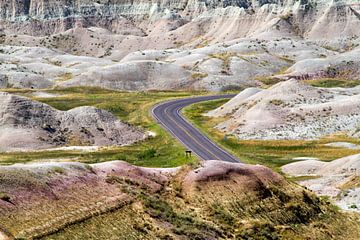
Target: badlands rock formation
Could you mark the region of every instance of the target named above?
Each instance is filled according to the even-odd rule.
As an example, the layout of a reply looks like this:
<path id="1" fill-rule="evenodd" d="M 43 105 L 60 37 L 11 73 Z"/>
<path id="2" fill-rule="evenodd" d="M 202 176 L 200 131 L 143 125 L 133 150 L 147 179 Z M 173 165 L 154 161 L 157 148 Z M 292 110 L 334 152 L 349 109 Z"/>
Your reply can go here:
<path id="1" fill-rule="evenodd" d="M 360 120 L 359 109 L 360 111 L 360 88 L 358 87 L 347 89 L 338 88 L 332 89 L 325 89 L 312 87 L 296 80 L 291 80 L 279 83 L 268 89 L 262 90 L 254 88 L 247 89 L 223 106 L 215 110 L 208 113 L 208 116 L 217 117 L 228 117 L 228 120 L 216 126 L 221 131 L 232 134 L 241 139 L 315 139 L 327 135 L 337 133 L 346 133 L 353 136 L 358 136 Z"/>
<path id="2" fill-rule="evenodd" d="M 121 145 L 128 144 L 144 139 L 144 134 L 136 129 L 126 124 L 121 122 L 109 112 L 91 107 L 81 107 L 70 110 L 66 112 L 59 111 L 47 105 L 24 98 L 6 93 L 0 93 L 0 151 L 17 151 L 49 148 L 58 146 L 77 145 L 93 145 L 97 146 L 112 145 Z"/>
<path id="3" fill-rule="evenodd" d="M 333 71 L 332 77 L 346 77 L 350 79 L 356 79 L 358 75 L 359 63 L 357 50 L 342 54 L 340 59 L 338 53 L 320 46 L 316 43 L 304 42 L 288 39 L 278 39 L 271 41 L 256 39 L 241 39 L 228 42 L 195 49 L 146 50 L 130 53 L 124 57 L 115 56 L 116 60 L 86 56 L 77 56 L 65 53 L 58 50 L 52 50 L 42 47 L 0 46 L 0 88 L 47 88 L 57 86 L 98 86 L 112 89 L 129 90 L 136 90 L 157 89 L 162 90 L 185 89 L 210 90 L 215 91 L 261 85 L 262 79 L 268 76 L 281 79 L 292 77 L 304 79 L 326 77 L 326 72 Z M 275 75 L 290 67 L 288 75 Z M 300 71 L 307 68 L 312 75 Z M 322 63 L 316 66 L 313 62 Z M 292 66 L 294 62 L 301 64 Z M 335 62 L 330 65 L 329 61 Z M 318 69 L 314 68 L 319 65 Z"/>
<path id="4" fill-rule="evenodd" d="M 275 78 L 286 79 L 294 78 L 303 80 L 308 79 L 315 79 L 330 78 L 345 79 L 360 80 L 360 46 L 350 51 L 326 58 L 321 58 L 307 59 L 301 60 L 297 62 L 287 70 L 284 74 L 275 76 Z"/>
<path id="5" fill-rule="evenodd" d="M 240 89 L 250 86 L 258 86 L 264 78 L 287 79 L 291 78 L 308 79 L 329 77 L 334 78 L 359 79 L 359 41 L 360 6 L 358 0 L 287 0 L 193 1 L 128 1 L 124 0 L 104 1 L 73 0 L 69 1 L 47 1 L 37 0 L 11 1 L 1 0 L 0 5 L 0 47 L 0 87 L 39 88 L 86 85 L 126 90 L 160 89 L 158 90 L 189 89 L 218 91 L 229 89 Z"/>
<path id="6" fill-rule="evenodd" d="M 283 172 L 291 176 L 313 176 L 316 178 L 299 182 L 301 185 L 305 186 L 319 195 L 331 196 L 343 209 L 360 211 L 360 155 L 354 155 L 329 162 L 324 162 L 311 160 L 309 161 L 302 161 L 286 165 L 281 168 Z"/>
<path id="7" fill-rule="evenodd" d="M 187 29 L 194 30 L 184 37 L 189 39 L 200 35 L 215 40 L 225 40 L 256 35 L 268 35 L 275 31 L 286 32 L 291 36 L 295 35 L 312 38 L 331 38 L 343 35 L 351 36 L 358 35 L 360 30 L 351 24 L 359 20 L 358 11 L 359 7 L 356 0 L 269 0 L 265 1 L 257 0 L 223 1 L 189 1 L 185 0 L 177 1 L 144 1 L 140 0 L 132 1 L 123 0 L 107 1 L 103 0 L 95 1 L 84 0 L 58 1 L 29 0 L 19 1 L 13 1 L 1 0 L 0 5 L 0 15 L 1 25 L 6 31 L 30 35 L 49 34 L 63 32 L 76 26 L 93 27 L 100 27 L 122 35 L 130 35 L 140 37 L 148 35 L 150 40 L 160 36 L 166 37 L 179 36 Z"/>

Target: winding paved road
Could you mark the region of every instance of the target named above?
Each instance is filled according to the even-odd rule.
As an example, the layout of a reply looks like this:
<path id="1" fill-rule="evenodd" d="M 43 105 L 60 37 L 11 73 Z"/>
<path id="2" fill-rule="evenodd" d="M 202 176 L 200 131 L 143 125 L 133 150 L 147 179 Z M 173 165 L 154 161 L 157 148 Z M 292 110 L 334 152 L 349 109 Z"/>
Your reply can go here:
<path id="1" fill-rule="evenodd" d="M 187 98 L 169 101 L 155 106 L 152 110 L 152 115 L 161 125 L 164 128 L 168 131 L 184 145 L 199 157 L 204 160 L 220 160 L 230 162 L 240 162 L 237 158 L 224 150 L 203 134 L 183 117 L 180 111 L 185 107 L 192 104 L 205 101 L 230 98 L 236 95 L 214 95 L 212 96 L 206 96 Z"/>

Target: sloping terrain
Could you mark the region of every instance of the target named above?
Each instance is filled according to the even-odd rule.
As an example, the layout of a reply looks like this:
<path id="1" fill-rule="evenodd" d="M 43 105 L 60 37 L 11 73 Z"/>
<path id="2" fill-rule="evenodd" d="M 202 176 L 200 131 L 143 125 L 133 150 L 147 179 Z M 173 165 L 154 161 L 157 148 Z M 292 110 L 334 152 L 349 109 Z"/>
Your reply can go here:
<path id="1" fill-rule="evenodd" d="M 184 149 L 149 119 L 148 111 L 151 105 L 167 99 L 189 95 L 194 91 L 243 91 L 228 103 L 208 114 L 224 121 L 217 128 L 240 139 L 316 139 L 329 134 L 344 133 L 359 138 L 360 88 L 317 88 L 304 84 L 313 81 L 339 81 L 348 86 L 359 85 L 360 5 L 359 0 L 193 0 L 189 1 L 97 0 L 0 0 L 0 88 L 38 98 L 62 110 L 22 97 L 0 92 L 0 151 L 9 151 L 1 157 L 8 166 L 0 167 L 0 239 L 233 239 L 359 239 L 359 216 L 341 212 L 326 199 L 321 198 L 263 166 L 210 161 L 194 166 L 194 159 L 183 157 Z M 332 162 L 306 161 L 283 167 L 289 174 L 321 178 L 308 180 L 303 183 L 317 193 L 340 197 L 338 203 L 346 209 L 358 208 L 358 155 Z M 249 162 L 276 164 L 293 161 L 289 149 L 303 149 L 295 156 L 320 145 L 266 145 L 262 148 L 250 145 L 246 150 Z M 123 146 L 117 148 L 106 148 L 101 152 L 30 152 L 30 150 L 75 146 L 103 146 L 108 145 Z M 157 136 L 134 146 L 124 146 L 145 139 L 145 133 L 121 121 L 109 112 L 93 107 L 77 107 L 85 104 L 107 109 L 124 120 L 156 132 Z M 80 161 L 90 163 L 121 159 L 142 166 L 176 166 L 192 161 L 192 166 L 168 169 L 154 169 L 137 167 L 121 161 L 94 164 L 54 162 L 47 161 Z M 153 95 L 149 90 L 186 90 L 186 93 Z M 253 153 L 265 148 L 277 153 L 258 157 Z M 99 88 L 130 91 L 123 95 Z M 331 158 L 334 149 L 318 159 Z M 58 94 L 67 96 L 51 99 Z"/>
<path id="2" fill-rule="evenodd" d="M 347 221 L 343 221 L 345 216 L 297 185 L 285 181 L 283 177 L 264 167 L 214 161 L 209 161 L 194 169 L 187 167 L 175 169 L 151 169 L 135 167 L 123 162 L 117 161 L 92 165 L 73 163 L 59 163 L 9 166 L 0 168 L 0 222 L 2 233 L 19 238 L 66 239 L 107 239 L 111 237 L 137 239 L 142 237 L 146 239 L 180 239 L 189 238 L 204 239 L 237 238 L 296 239 L 300 237 L 315 239 L 331 237 L 339 239 L 355 239 L 359 236 L 352 229 L 359 227 L 354 218 L 350 217 Z"/>
<path id="3" fill-rule="evenodd" d="M 296 80 L 287 80 L 289 81 L 279 83 L 268 89 L 263 90 L 257 89 L 247 89 L 222 107 L 208 113 L 208 116 L 219 117 L 227 117 L 228 119 L 218 125 L 217 128 L 222 131 L 236 136 L 241 139 L 315 139 L 327 135 L 338 133 L 346 133 L 357 137 L 360 120 L 359 113 L 360 103 L 359 87 L 346 89 L 338 88 L 330 89 L 313 87 Z"/>
<path id="4" fill-rule="evenodd" d="M 277 0 L 263 1 L 257 0 L 223 1 L 164 1 L 160 3 L 137 0 L 130 3 L 126 0 L 106 1 L 101 0 L 96 2 L 85 0 L 55 1 L 32 0 L 11 2 L 3 0 L 0 4 L 0 22 L 5 31 L 20 34 L 35 35 L 35 36 L 62 32 L 78 26 L 93 27 L 100 27 L 120 35 L 129 40 L 142 42 L 144 44 L 154 44 L 156 40 L 166 45 L 180 37 L 177 41 L 183 41 L 187 38 L 194 38 L 200 35 L 215 42 L 256 35 L 265 35 L 272 36 L 277 32 L 291 36 L 301 36 L 311 38 L 333 38 L 340 35 L 350 36 L 359 35 L 359 29 L 351 24 L 359 21 L 357 1 L 351 0 L 330 1 L 324 0 L 306 0 L 302 1 L 290 0 Z M 187 36 L 181 36 L 185 29 L 192 29 Z M 246 29 L 239 26 L 250 26 Z"/>
<path id="5" fill-rule="evenodd" d="M 360 61 L 359 57 L 360 53 L 360 48 L 357 48 L 351 51 L 327 58 L 320 59 L 312 59 L 302 60 L 297 62 L 287 70 L 284 74 L 275 76 L 273 78 L 288 79 L 292 78 L 304 80 L 311 79 L 318 79 L 329 78 L 342 79 L 359 80 L 360 76 Z"/>
<path id="6" fill-rule="evenodd" d="M 314 176 L 314 179 L 300 181 L 301 185 L 305 186 L 319 195 L 324 195 L 332 197 L 343 209 L 359 211 L 360 209 L 360 155 L 351 156 L 335 160 L 331 162 L 325 162 L 310 160 L 312 161 L 302 161 L 286 165 L 281 168 L 283 172 L 292 176 Z"/>
<path id="7" fill-rule="evenodd" d="M 0 49 L 0 88 L 47 88 L 55 86 L 95 86 L 113 89 L 130 90 L 158 89 L 163 90 L 184 89 L 207 90 L 213 91 L 241 89 L 293 78 L 302 79 L 337 78 L 359 80 L 359 62 L 357 57 L 359 44 L 359 2 L 351 0 L 332 1 L 318 0 L 308 0 L 296 1 L 292 0 L 270 1 L 249 0 L 233 1 L 164 1 L 160 3 L 137 1 L 130 2 L 122 0 L 112 1 L 54 1 L 29 0 L 21 2 L 13 1 L 0 1 Z"/>
<path id="8" fill-rule="evenodd" d="M 195 49 L 184 50 L 151 50 L 137 51 L 120 58 L 116 57 L 111 59 L 70 55 L 60 51 L 39 47 L 0 46 L 0 88 L 31 88 L 40 89 L 58 86 L 96 86 L 110 89 L 131 90 L 146 90 L 150 89 L 167 90 L 189 89 L 218 91 L 223 90 L 239 89 L 249 86 L 258 86 L 266 82 L 267 78 L 277 81 L 291 77 L 307 79 L 330 77 L 358 80 L 358 67 L 357 50 L 342 54 L 327 49 L 319 44 L 300 40 L 282 39 L 271 40 L 243 39 L 222 44 L 218 44 Z M 308 75 L 302 72 L 298 69 L 308 69 Z M 311 64 L 318 61 L 322 64 L 316 69 L 317 64 Z M 331 64 L 332 68 L 327 67 Z"/>
<path id="9" fill-rule="evenodd" d="M 92 107 L 80 107 L 65 112 L 57 110 L 47 105 L 22 97 L 5 93 L 0 93 L 0 151 L 15 151 L 41 149 L 59 146 L 78 145 L 93 145 L 97 146 L 112 145 L 126 145 L 144 139 L 145 135 L 135 128 L 121 122 L 109 112 Z"/>

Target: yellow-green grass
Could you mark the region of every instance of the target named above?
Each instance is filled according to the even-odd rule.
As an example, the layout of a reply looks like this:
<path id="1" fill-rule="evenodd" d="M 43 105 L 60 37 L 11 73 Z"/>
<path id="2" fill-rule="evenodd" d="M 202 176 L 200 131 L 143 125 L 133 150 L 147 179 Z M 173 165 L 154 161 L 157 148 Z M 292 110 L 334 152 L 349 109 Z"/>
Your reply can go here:
<path id="1" fill-rule="evenodd" d="M 217 142 L 221 146 L 238 157 L 242 161 L 246 163 L 257 164 L 262 164 L 272 168 L 277 171 L 280 171 L 280 167 L 291 162 L 295 162 L 294 158 L 299 157 L 313 157 L 325 161 L 329 161 L 350 155 L 360 153 L 360 150 L 330 147 L 324 144 L 337 141 L 345 141 L 357 144 L 360 144 L 360 139 L 356 139 L 341 135 L 330 136 L 317 140 L 240 140 L 232 136 L 226 136 L 225 134 L 214 128 L 218 123 L 225 120 L 224 118 L 210 118 L 202 115 L 203 114 L 224 104 L 227 100 L 217 100 L 192 105 L 184 109 L 184 114 L 199 128 L 207 135 Z"/>
<path id="2" fill-rule="evenodd" d="M 343 190 L 345 190 L 353 188 L 359 188 L 360 186 L 360 176 L 356 175 L 351 177 L 349 178 L 351 179 L 349 179 L 344 183 L 340 185 L 340 188 Z"/>
<path id="3" fill-rule="evenodd" d="M 158 125 L 152 117 L 150 111 L 153 106 L 159 102 L 171 99 L 206 94 L 203 92 L 159 92 L 155 91 L 151 92 L 123 92 L 107 90 L 96 88 L 77 87 L 73 88 L 48 90 L 46 92 L 59 95 L 52 98 L 31 98 L 50 105 L 59 110 L 68 110 L 76 107 L 85 106 L 93 106 L 107 110 L 111 112 L 122 120 L 139 127 L 145 130 L 155 132 L 157 135 L 141 142 L 129 146 L 104 148 L 95 152 L 67 151 L 55 151 L 2 153 L 0 156 L 0 164 L 9 164 L 35 161 L 60 160 L 58 161 L 69 160 L 78 161 L 88 163 L 94 163 L 115 160 L 124 160 L 135 165 L 151 167 L 173 167 L 196 161 L 196 158 L 186 158 L 185 153 L 185 148 Z M 6 91 L 31 97 L 32 90 L 18 90 L 14 89 Z"/>
<path id="4" fill-rule="evenodd" d="M 268 88 L 282 81 L 284 80 L 282 80 L 277 78 L 271 77 L 256 77 L 255 80 L 260 81 L 263 85 L 264 88 Z"/>
<path id="5" fill-rule="evenodd" d="M 311 85 L 317 87 L 326 87 L 324 88 L 340 87 L 349 88 L 354 87 L 360 85 L 360 80 L 355 80 L 341 79 L 337 79 L 328 78 L 324 79 L 320 79 L 310 80 L 304 81 Z"/>

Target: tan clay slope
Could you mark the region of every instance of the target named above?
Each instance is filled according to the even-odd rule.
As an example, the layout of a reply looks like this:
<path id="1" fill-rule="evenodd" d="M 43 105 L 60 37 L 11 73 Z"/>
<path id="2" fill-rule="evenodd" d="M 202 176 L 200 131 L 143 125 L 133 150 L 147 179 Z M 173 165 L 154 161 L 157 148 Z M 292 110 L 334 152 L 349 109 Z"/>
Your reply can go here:
<path id="1" fill-rule="evenodd" d="M 316 178 L 308 180 L 301 181 L 300 184 L 307 187 L 318 194 L 323 195 L 331 196 L 341 208 L 354 211 L 359 211 L 360 205 L 360 187 L 359 183 L 360 175 L 360 155 L 354 155 L 331 161 L 333 162 L 309 161 L 302 161 L 286 165 L 281 168 L 283 172 L 291 176 L 316 176 Z"/>
<path id="2" fill-rule="evenodd" d="M 19 2 L 2 0 L 0 4 L 0 44 L 4 44 L 0 49 L 0 88 L 47 88 L 55 86 L 94 86 L 125 90 L 157 89 L 162 90 L 187 89 L 218 91 L 261 85 L 261 81 L 269 78 L 296 79 L 333 78 L 358 79 L 359 73 L 358 49 L 359 43 L 359 1 L 346 0 L 336 1 L 319 0 L 311 1 L 282 0 L 278 1 L 243 0 L 239 1 L 164 1 L 160 2 L 136 0 L 98 1 L 98 2 L 79 0 L 63 1 L 46 1 L 36 0 Z M 97 58 L 83 58 L 78 56 L 89 56 Z M 46 51 L 39 47 L 56 50 Z"/>
<path id="3" fill-rule="evenodd" d="M 359 29 L 355 27 L 359 20 L 358 13 L 359 9 L 358 2 L 352 0 L 330 1 L 326 0 L 304 1 L 287 0 L 275 1 L 246 0 L 236 1 L 217 1 L 211 0 L 205 3 L 201 1 L 164 1 L 160 2 L 136 0 L 131 2 L 126 0 L 109 1 L 100 1 L 96 2 L 83 0 L 61 1 L 49 1 L 35 0 L 19 2 L 2 0 L 0 4 L 0 25 L 9 32 L 39 35 L 63 32 L 76 26 L 99 27 L 107 29 L 115 33 L 135 36 L 135 41 L 144 37 L 150 42 L 159 41 L 166 41 L 166 38 L 179 37 L 179 41 L 187 41 L 194 37 L 204 36 L 215 41 L 223 41 L 241 37 L 258 36 L 273 36 L 277 34 L 285 37 L 292 36 L 302 36 L 312 38 L 332 38 L 359 35 Z M 165 32 L 165 39 L 161 36 Z"/>
<path id="4" fill-rule="evenodd" d="M 334 56 L 327 58 L 319 58 L 302 60 L 297 62 L 287 70 L 284 74 L 275 76 L 277 78 L 283 79 L 287 79 L 294 78 L 303 80 L 310 79 L 334 78 L 343 79 L 347 79 L 360 80 L 360 48 L 355 48 L 354 50 Z"/>
<path id="5" fill-rule="evenodd" d="M 355 13 L 360 12 L 359 5 L 350 0 L 336 1 L 321 0 L 300 2 L 292 0 L 263 2 L 258 0 L 229 1 L 211 1 L 206 4 L 200 1 L 164 1 L 160 3 L 146 2 L 139 0 L 130 3 L 125 0 L 95 3 L 91 1 L 71 0 L 62 5 L 62 1 L 34 1 L 26 1 L 29 5 L 12 1 L 0 1 L 0 41 L 10 45 L 33 46 L 41 46 L 60 49 L 74 54 L 106 57 L 113 54 L 115 58 L 124 57 L 124 52 L 128 53 L 140 50 L 151 49 L 166 49 L 186 46 L 192 48 L 209 44 L 220 43 L 236 39 L 247 38 L 272 39 L 276 38 L 311 39 L 320 39 L 331 42 L 339 39 L 358 38 L 360 29 L 356 27 L 360 21 Z"/>
<path id="6" fill-rule="evenodd" d="M 99 58 L 73 55 L 56 50 L 52 50 L 42 47 L 17 47 L 5 45 L 0 47 L 0 71 L 0 88 L 47 88 L 55 86 L 94 86 L 124 90 L 134 90 L 155 89 L 170 90 L 189 89 L 219 91 L 228 89 L 235 86 L 239 88 L 247 86 L 255 86 L 261 83 L 255 79 L 261 79 L 278 73 L 290 67 L 297 61 L 307 61 L 313 58 L 334 57 L 337 53 L 329 50 L 316 43 L 289 39 L 277 39 L 269 41 L 254 39 L 243 39 L 189 50 L 184 49 L 150 50 L 131 52 L 127 49 L 109 51 L 109 56 Z M 74 54 L 92 55 L 87 50 L 100 48 L 97 46 L 75 47 L 83 52 Z M 21 41 L 19 36 L 17 40 L 20 45 L 29 45 Z M 72 47 L 63 50 L 73 52 Z M 356 69 L 356 63 L 352 69 Z"/>
<path id="7" fill-rule="evenodd" d="M 356 87 L 352 89 L 324 89 L 312 87 L 296 80 L 289 80 L 277 84 L 266 90 L 249 89 L 240 94 L 231 101 L 223 106 L 209 113 L 208 116 L 227 116 L 228 120 L 218 125 L 217 128 L 223 131 L 234 135 L 242 139 L 314 139 L 325 135 L 342 132 L 356 135 L 360 122 L 360 117 L 358 113 L 360 106 L 360 89 Z"/>
<path id="8" fill-rule="evenodd" d="M 357 235 L 352 229 L 360 227 L 352 217 L 345 219 L 345 215 L 336 211 L 307 191 L 296 185 L 288 182 L 281 176 L 264 167 L 213 161 L 205 162 L 194 170 L 188 167 L 180 169 L 151 169 L 135 167 L 123 162 L 117 161 L 92 165 L 76 163 L 47 163 L 31 165 L 17 165 L 0 168 L 0 225 L 17 238 L 43 237 L 43 239 L 108 239 L 112 237 L 136 239 L 140 238 L 149 239 L 171 238 L 176 239 L 217 239 L 221 238 L 312 239 L 332 238 L 337 239 L 356 239 Z"/>
<path id="9" fill-rule="evenodd" d="M 43 149 L 57 146 L 80 145 L 93 145 L 97 146 L 112 145 L 120 145 L 129 144 L 143 139 L 145 135 L 138 130 L 120 121 L 109 112 L 92 107 L 81 107 L 70 110 L 66 112 L 59 111 L 47 105 L 22 97 L 5 93 L 0 93 L 0 151 L 7 151 L 26 150 Z"/>

